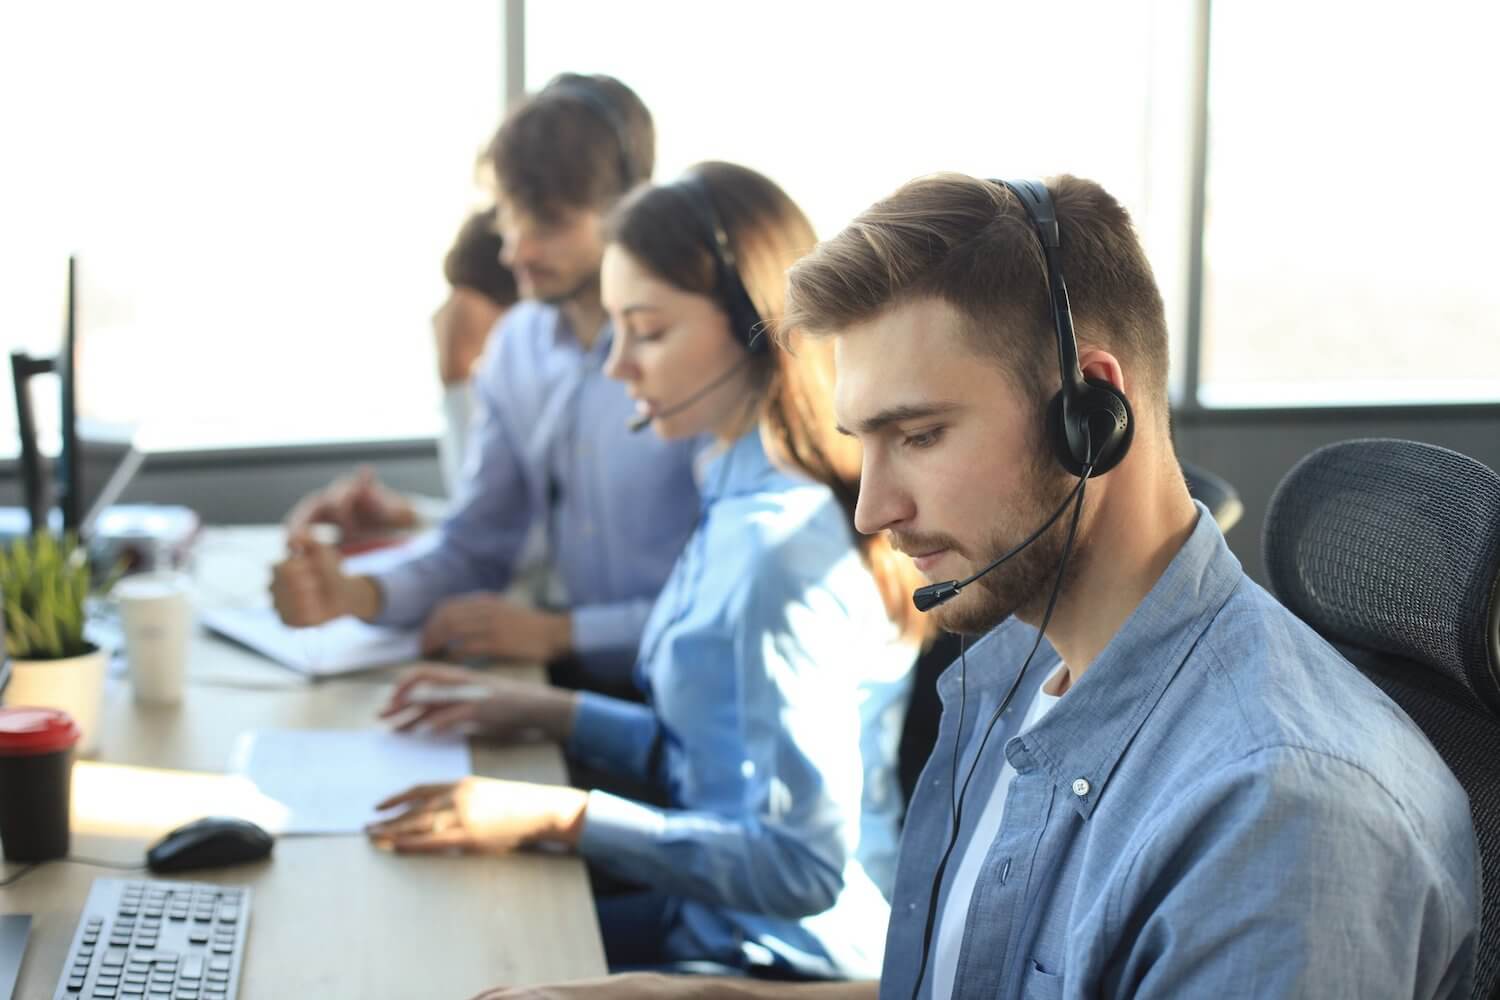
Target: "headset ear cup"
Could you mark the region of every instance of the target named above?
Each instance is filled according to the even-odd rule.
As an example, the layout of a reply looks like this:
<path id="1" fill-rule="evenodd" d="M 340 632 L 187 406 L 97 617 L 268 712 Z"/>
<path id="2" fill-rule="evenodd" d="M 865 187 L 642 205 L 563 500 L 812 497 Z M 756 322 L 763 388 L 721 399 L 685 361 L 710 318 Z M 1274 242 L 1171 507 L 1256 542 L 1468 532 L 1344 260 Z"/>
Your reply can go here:
<path id="1" fill-rule="evenodd" d="M 1097 456 L 1091 478 L 1102 475 L 1112 470 L 1125 456 L 1133 440 L 1134 426 L 1133 412 L 1125 395 L 1107 381 L 1087 378 L 1086 385 L 1065 407 L 1065 389 L 1056 394 L 1049 405 L 1046 420 L 1046 431 L 1056 457 L 1071 475 L 1082 477 L 1090 449 Z"/>

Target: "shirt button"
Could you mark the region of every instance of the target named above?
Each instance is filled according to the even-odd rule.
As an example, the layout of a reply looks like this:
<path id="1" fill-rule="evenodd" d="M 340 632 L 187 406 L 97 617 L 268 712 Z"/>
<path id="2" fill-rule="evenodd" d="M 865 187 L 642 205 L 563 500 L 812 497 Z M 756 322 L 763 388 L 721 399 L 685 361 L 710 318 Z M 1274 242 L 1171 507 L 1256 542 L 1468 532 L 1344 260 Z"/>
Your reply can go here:
<path id="1" fill-rule="evenodd" d="M 1085 778 L 1078 778 L 1073 781 L 1071 788 L 1075 796 L 1082 798 L 1087 796 L 1091 789 L 1090 783 Z"/>

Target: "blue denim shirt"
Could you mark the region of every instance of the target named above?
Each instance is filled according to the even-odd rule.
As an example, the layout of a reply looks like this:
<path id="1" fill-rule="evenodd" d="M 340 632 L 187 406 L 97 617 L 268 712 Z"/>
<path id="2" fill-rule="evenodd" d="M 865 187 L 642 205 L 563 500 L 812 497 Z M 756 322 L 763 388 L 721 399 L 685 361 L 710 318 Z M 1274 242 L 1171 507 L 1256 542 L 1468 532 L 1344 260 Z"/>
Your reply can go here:
<path id="1" fill-rule="evenodd" d="M 1480 894 L 1475 837 L 1465 794 L 1415 724 L 1346 660 L 1245 576 L 1202 506 L 1197 527 L 1161 579 L 1082 677 L 1032 730 L 1018 737 L 1004 729 L 1022 714 L 1057 656 L 1046 643 L 990 741 L 969 790 L 956 854 L 960 856 L 1004 753 L 1017 772 L 970 905 L 955 978 L 955 998 L 1285 998 L 1468 997 L 1474 972 Z M 907 1000 L 916 974 L 931 880 L 950 833 L 950 779 L 960 679 L 955 665 L 938 682 L 945 709 L 936 750 L 921 778 L 905 826 L 880 996 Z M 987 721 L 1035 638 L 1035 630 L 1011 619 L 970 649 L 960 781 Z"/>
<path id="2" fill-rule="evenodd" d="M 411 627 L 422 622 L 439 600 L 456 594 L 505 589 L 533 523 L 545 524 L 548 554 L 565 590 L 572 617 L 572 642 L 585 669 L 604 679 L 628 679 L 649 610 L 693 526 L 699 505 L 691 467 L 702 441 L 664 442 L 652 433 L 632 433 L 626 426 L 635 408 L 621 384 L 602 373 L 612 337 L 608 328 L 585 350 L 557 308 L 526 301 L 510 310 L 498 331 L 490 337 L 473 384 L 475 412 L 459 491 L 431 549 L 375 577 L 384 595 L 380 622 Z"/>
<path id="3" fill-rule="evenodd" d="M 753 432 L 705 467 L 703 519 L 664 588 L 646 629 L 638 669 L 650 706 L 582 694 L 568 752 L 592 766 L 658 782 L 666 788 L 672 808 L 662 809 L 591 791 L 579 850 L 591 863 L 684 900 L 665 950 L 675 958 L 794 967 L 810 974 L 874 977 L 881 962 L 902 803 L 894 761 L 916 650 L 900 640 L 831 491 L 773 468 Z"/>

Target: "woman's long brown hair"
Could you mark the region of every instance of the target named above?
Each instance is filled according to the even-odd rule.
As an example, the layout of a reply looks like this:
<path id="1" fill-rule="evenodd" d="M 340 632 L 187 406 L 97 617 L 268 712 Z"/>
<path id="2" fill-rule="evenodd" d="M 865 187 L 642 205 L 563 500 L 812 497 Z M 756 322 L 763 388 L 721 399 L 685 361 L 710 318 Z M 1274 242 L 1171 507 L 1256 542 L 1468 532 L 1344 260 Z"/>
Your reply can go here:
<path id="1" fill-rule="evenodd" d="M 893 551 L 884 535 L 860 535 L 852 522 L 859 488 L 860 454 L 857 441 L 837 433 L 832 407 L 833 370 L 831 341 L 805 338 L 779 325 L 784 312 L 786 270 L 817 243 L 808 218 L 774 182 L 751 169 L 723 162 L 705 162 L 691 168 L 698 192 L 677 183 L 636 188 L 611 214 L 607 237 L 658 277 L 683 291 L 718 298 L 718 273 L 702 209 L 692 203 L 706 195 L 731 244 L 740 277 L 764 324 L 759 336 L 769 338 L 773 347 L 753 358 L 763 391 L 759 422 L 761 436 L 773 460 L 829 487 L 837 498 L 880 591 L 889 616 L 907 638 L 925 640 L 931 635 L 930 621 L 912 606 L 911 591 L 921 584 L 909 560 Z"/>

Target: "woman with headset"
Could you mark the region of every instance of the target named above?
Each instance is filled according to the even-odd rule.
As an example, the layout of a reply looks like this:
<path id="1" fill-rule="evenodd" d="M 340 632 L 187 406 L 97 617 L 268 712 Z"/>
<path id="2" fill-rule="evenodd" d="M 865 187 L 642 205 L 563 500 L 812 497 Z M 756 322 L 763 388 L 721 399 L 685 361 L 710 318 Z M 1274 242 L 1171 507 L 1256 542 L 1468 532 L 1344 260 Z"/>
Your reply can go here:
<path id="1" fill-rule="evenodd" d="M 852 526 L 860 457 L 832 420 L 830 348 L 779 328 L 785 269 L 816 241 L 806 217 L 774 183 L 748 168 L 705 162 L 674 184 L 638 189 L 611 218 L 601 280 L 615 335 L 607 368 L 640 403 L 634 427 L 671 439 L 703 436 L 710 441 L 699 462 L 700 521 L 659 597 L 644 634 L 636 671 L 645 704 L 527 685 L 453 668 L 418 668 L 403 676 L 386 711 L 409 726 L 466 727 L 502 739 L 540 730 L 582 763 L 659 789 L 664 807 L 594 792 L 477 778 L 411 790 L 380 805 L 400 812 L 370 830 L 377 842 L 398 850 L 504 850 L 539 841 L 562 842 L 607 875 L 641 884 L 639 890 L 598 899 L 600 923 L 611 968 L 697 964 L 770 976 L 867 977 L 879 973 L 902 805 L 894 758 L 922 626 L 908 599 L 911 568 L 880 538 L 858 538 Z"/>

